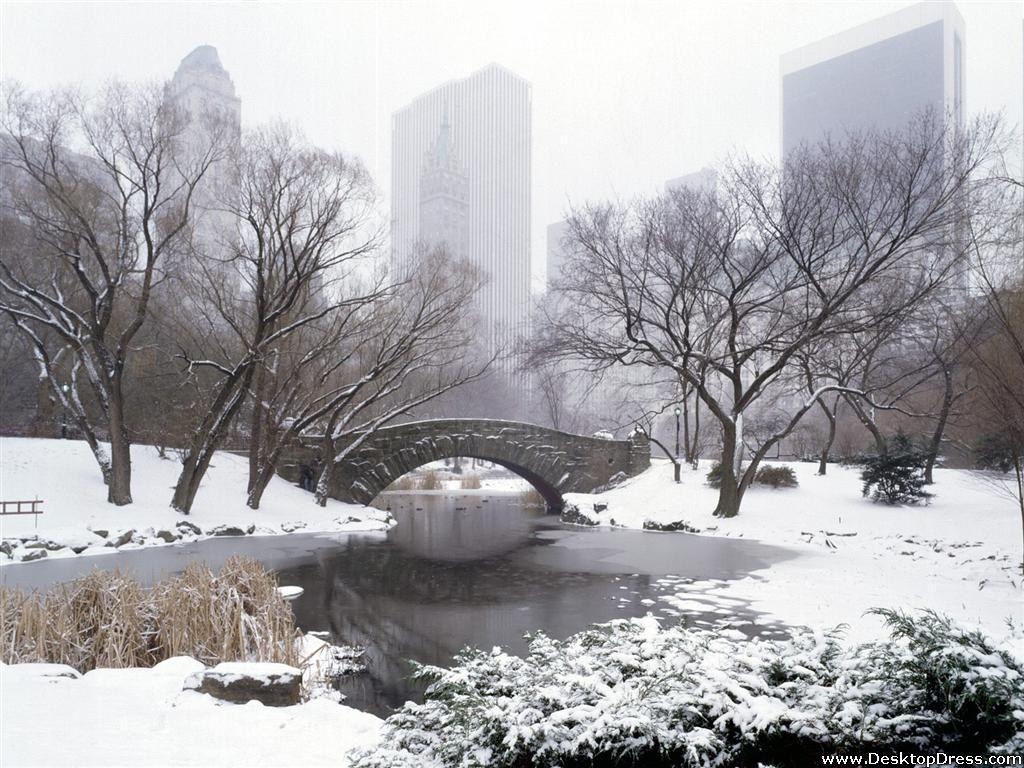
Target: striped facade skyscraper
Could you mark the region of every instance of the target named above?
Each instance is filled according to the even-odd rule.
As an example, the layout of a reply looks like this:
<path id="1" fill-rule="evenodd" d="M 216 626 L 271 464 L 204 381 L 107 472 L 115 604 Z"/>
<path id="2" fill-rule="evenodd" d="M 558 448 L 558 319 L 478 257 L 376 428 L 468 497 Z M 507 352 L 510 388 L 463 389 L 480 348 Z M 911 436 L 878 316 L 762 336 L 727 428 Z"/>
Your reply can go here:
<path id="1" fill-rule="evenodd" d="M 518 334 L 526 332 L 530 303 L 531 143 L 531 86 L 526 80 L 496 64 L 491 64 L 463 79 L 449 81 L 420 96 L 392 116 L 391 222 L 393 257 L 396 269 L 401 270 L 417 247 L 444 245 L 454 254 L 466 258 L 486 275 L 487 281 L 478 300 L 486 350 L 510 348 Z"/>

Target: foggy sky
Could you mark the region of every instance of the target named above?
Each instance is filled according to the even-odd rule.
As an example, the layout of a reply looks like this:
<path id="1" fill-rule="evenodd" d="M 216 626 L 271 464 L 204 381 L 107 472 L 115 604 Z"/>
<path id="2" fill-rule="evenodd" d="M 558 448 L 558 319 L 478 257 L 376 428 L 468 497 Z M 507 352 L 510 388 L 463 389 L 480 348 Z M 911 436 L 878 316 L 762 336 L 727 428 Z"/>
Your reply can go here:
<path id="1" fill-rule="evenodd" d="M 560 219 L 570 202 L 659 191 L 666 180 L 714 163 L 736 148 L 774 158 L 779 144 L 779 57 L 781 53 L 912 4 L 904 1 L 777 2 L 567 1 L 530 2 L 394 1 L 279 3 L 167 3 L 0 2 L 0 75 L 36 88 L 68 83 L 96 85 L 111 77 L 145 80 L 169 79 L 182 58 L 198 44 L 215 45 L 242 101 L 243 126 L 281 117 L 299 125 L 313 142 L 361 156 L 387 199 L 390 169 L 390 115 L 414 97 L 448 79 L 462 77 L 495 60 L 528 79 L 533 85 L 533 272 L 542 276 L 546 225 Z M 956 3 L 965 20 L 967 112 L 1002 110 L 1012 125 L 1022 126 L 1022 2 L 965 2 Z"/>

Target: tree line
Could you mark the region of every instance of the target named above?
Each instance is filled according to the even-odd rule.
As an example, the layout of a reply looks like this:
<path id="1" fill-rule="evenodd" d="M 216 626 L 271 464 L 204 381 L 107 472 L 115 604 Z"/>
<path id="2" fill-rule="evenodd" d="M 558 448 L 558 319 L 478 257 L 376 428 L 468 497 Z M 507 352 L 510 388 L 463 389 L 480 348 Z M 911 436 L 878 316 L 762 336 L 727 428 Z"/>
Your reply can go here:
<path id="1" fill-rule="evenodd" d="M 563 247 L 566 259 L 551 299 L 543 306 L 530 353 L 535 364 L 564 365 L 592 376 L 627 376 L 637 370 L 657 394 L 640 397 L 628 414 L 636 428 L 650 432 L 654 419 L 678 408 L 686 416 L 685 454 L 694 461 L 700 445 L 690 426 L 716 433 L 722 477 L 715 515 L 735 517 L 763 459 L 813 418 L 825 421 L 816 450 L 825 474 L 842 408 L 858 420 L 881 455 L 887 450 L 886 426 L 904 417 L 924 424 L 928 479 L 952 423 L 966 425 L 1000 446 L 1002 463 L 1014 471 L 1013 493 L 1024 517 L 1021 465 L 1024 431 L 1024 258 L 1022 181 L 1007 169 L 1011 136 L 998 117 L 982 116 L 963 126 L 929 111 L 913 118 L 903 130 L 854 132 L 797 148 L 780 163 L 739 156 L 721 166 L 714 187 L 675 189 L 653 198 L 586 204 L 571 211 Z"/>
<path id="2" fill-rule="evenodd" d="M 318 440 L 323 459 L 315 499 L 326 504 L 333 468 L 373 430 L 483 374 L 491 360 L 472 353 L 472 302 L 483 278 L 467 264 L 455 261 L 441 248 L 420 248 L 401 269 L 390 269 L 372 180 L 357 159 L 313 146 L 285 123 L 239 133 L 222 114 L 189 114 L 160 87 L 111 83 L 97 93 L 63 91 L 36 93 L 5 83 L 1 157 L 4 174 L 0 252 L 0 310 L 4 333 L 5 406 L 25 409 L 35 387 L 43 420 L 58 413 L 89 444 L 113 505 L 132 503 L 131 443 L 146 442 L 177 453 L 182 465 L 170 505 L 187 515 L 216 450 L 243 445 L 249 456 L 248 505 L 256 509 L 285 449 L 302 436 Z"/>

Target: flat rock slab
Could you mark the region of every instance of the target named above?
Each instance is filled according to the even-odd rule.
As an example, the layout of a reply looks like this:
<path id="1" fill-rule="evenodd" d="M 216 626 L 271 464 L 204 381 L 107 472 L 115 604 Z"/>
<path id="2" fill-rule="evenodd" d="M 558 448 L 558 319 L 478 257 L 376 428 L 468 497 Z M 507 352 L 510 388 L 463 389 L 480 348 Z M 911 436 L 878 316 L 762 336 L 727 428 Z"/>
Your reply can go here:
<path id="1" fill-rule="evenodd" d="M 205 693 L 222 700 L 234 703 L 245 703 L 255 700 L 267 706 L 288 706 L 300 703 L 300 691 L 302 674 L 299 669 L 282 664 L 264 663 L 226 662 L 192 675 L 185 680 L 184 689 Z"/>
<path id="2" fill-rule="evenodd" d="M 3 674 L 8 675 L 34 677 L 78 679 L 82 676 L 78 671 L 68 665 L 52 663 L 32 662 L 7 665 L 3 665 Z"/>

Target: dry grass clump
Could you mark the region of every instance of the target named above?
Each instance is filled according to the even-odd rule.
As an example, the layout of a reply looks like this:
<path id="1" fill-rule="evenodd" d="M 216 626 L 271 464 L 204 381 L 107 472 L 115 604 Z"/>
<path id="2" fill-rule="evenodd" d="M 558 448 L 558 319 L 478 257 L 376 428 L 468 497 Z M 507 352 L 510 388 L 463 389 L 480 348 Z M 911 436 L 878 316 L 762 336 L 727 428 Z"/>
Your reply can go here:
<path id="1" fill-rule="evenodd" d="M 521 502 L 524 506 L 531 507 L 542 507 L 546 506 L 546 502 L 541 494 L 532 486 L 521 493 Z"/>
<path id="2" fill-rule="evenodd" d="M 165 658 L 183 655 L 190 656 L 208 665 L 231 660 L 270 661 L 294 665 L 298 660 L 295 650 L 296 629 L 292 610 L 279 595 L 277 580 L 255 560 L 236 556 L 227 561 L 218 576 L 194 562 L 180 575 L 159 583 L 150 592 L 155 610 L 158 644 Z"/>
<path id="3" fill-rule="evenodd" d="M 295 665 L 298 660 L 294 641 L 297 635 L 291 610 L 278 595 L 276 578 L 252 558 L 232 557 L 217 576 L 199 564 L 192 563 L 183 574 L 162 581 L 147 591 L 134 579 L 116 572 L 97 571 L 41 594 L 0 587 L 0 659 L 7 663 L 46 662 L 67 664 L 83 672 L 98 667 L 151 666 L 173 656 L 188 655 L 208 665 L 226 661 L 272 661 Z"/>
<path id="4" fill-rule="evenodd" d="M 405 475 L 392 482 L 384 491 L 411 491 L 416 489 L 416 479 L 410 475 Z"/>
<path id="5" fill-rule="evenodd" d="M 475 473 L 471 473 L 461 476 L 460 488 L 466 490 L 473 490 L 480 489 L 482 486 L 481 480 L 479 475 Z"/>
<path id="6" fill-rule="evenodd" d="M 439 474 L 433 470 L 428 470 L 419 478 L 419 490 L 438 490 L 444 488 Z"/>

